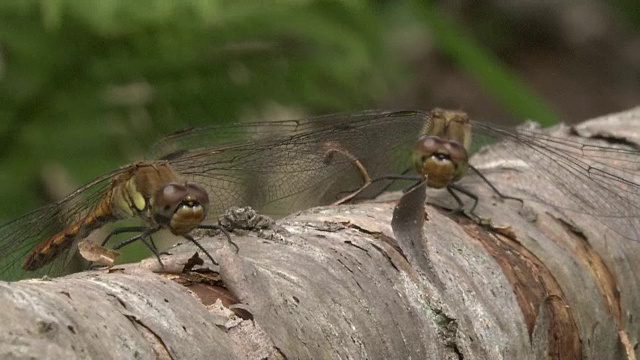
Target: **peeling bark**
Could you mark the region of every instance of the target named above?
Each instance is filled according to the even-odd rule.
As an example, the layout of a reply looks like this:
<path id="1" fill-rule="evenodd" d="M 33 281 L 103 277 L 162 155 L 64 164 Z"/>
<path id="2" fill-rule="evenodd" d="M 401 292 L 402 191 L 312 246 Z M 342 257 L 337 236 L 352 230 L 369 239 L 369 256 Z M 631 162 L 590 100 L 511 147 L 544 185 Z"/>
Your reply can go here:
<path id="1" fill-rule="evenodd" d="M 160 268 L 156 259 L 54 279 L 0 283 L 0 340 L 0 358 L 37 358 L 296 359 L 410 359 L 633 359 L 640 354 L 638 347 L 640 332 L 640 241 L 625 240 L 591 216 L 527 201 L 498 200 L 482 183 L 470 181 L 463 184 L 482 198 L 476 213 L 491 220 L 491 225 L 479 225 L 461 214 L 453 214 L 445 209 L 452 203 L 446 194 L 427 192 L 427 201 L 437 204 L 421 208 L 422 201 L 413 194 L 387 194 L 374 201 L 359 204 L 315 208 L 284 218 L 268 229 L 231 236 L 240 248 L 239 254 L 217 237 L 201 240 L 221 264 L 218 268 L 207 262 L 184 274 L 182 270 L 197 250 L 191 243 L 178 246 L 162 259 L 166 267 Z M 640 139 L 640 109 L 574 127 L 556 129 L 556 134 L 579 134 L 627 146 Z M 504 193 L 531 198 L 541 190 L 527 172 L 498 167 L 487 176 Z M 497 150 L 475 156 L 475 165 L 508 157 Z M 626 119 L 628 126 L 606 127 L 606 121 L 617 121 Z"/>

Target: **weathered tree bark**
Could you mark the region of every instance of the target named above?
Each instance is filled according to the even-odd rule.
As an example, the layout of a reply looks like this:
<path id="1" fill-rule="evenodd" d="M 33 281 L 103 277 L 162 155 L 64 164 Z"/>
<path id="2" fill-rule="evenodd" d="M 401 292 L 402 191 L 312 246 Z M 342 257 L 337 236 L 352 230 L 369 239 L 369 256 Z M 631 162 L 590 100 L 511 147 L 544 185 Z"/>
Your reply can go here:
<path id="1" fill-rule="evenodd" d="M 164 257 L 165 268 L 160 268 L 154 258 L 131 265 L 81 273 L 61 278 L 0 283 L 0 358 L 54 358 L 281 359 L 365 359 L 634 359 L 639 355 L 640 321 L 640 242 L 622 238 L 602 224 L 608 220 L 525 201 L 499 200 L 481 183 L 465 184 L 482 199 L 476 213 L 491 220 L 491 225 L 481 226 L 460 214 L 452 214 L 441 207 L 449 201 L 448 195 L 427 193 L 418 188 L 399 199 L 402 194 L 388 194 L 373 202 L 312 209 L 284 218 L 270 229 L 232 236 L 241 250 L 237 253 L 219 237 L 201 240 L 222 265 L 204 264 L 185 274 L 180 271 L 197 249 L 193 245 L 183 244 Z M 640 144 L 640 108 L 575 127 L 557 129 L 555 135 L 572 133 L 622 145 Z M 529 174 L 500 165 L 490 172 L 489 178 L 503 193 L 516 194 L 531 191 L 530 197 L 543 190 Z M 509 156 L 498 151 L 485 152 L 474 159 L 477 167 Z M 441 206 L 422 206 L 426 194 L 429 202 L 438 202 Z M 637 217 L 638 208 L 629 211 Z"/>

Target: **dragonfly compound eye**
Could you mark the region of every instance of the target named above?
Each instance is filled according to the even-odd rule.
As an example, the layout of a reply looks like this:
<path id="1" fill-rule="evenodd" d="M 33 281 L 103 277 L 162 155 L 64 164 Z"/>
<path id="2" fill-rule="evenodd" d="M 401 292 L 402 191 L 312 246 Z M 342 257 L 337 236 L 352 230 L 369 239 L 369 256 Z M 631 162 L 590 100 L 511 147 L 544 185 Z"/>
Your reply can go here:
<path id="1" fill-rule="evenodd" d="M 188 194 L 187 188 L 183 185 L 175 183 L 169 183 L 163 187 L 155 194 L 154 201 L 154 205 L 155 211 L 168 215 L 174 212 L 177 207 L 180 203 Z"/>
<path id="2" fill-rule="evenodd" d="M 456 181 L 462 176 L 468 159 L 467 153 L 464 147 L 455 141 L 446 141 L 439 137 L 435 136 L 424 136 L 419 141 L 414 150 L 413 159 L 413 165 L 415 170 L 421 175 L 427 178 L 427 185 L 434 188 L 443 188 Z"/>
<path id="3" fill-rule="evenodd" d="M 154 198 L 153 213 L 153 218 L 158 224 L 168 227 L 174 234 L 183 235 L 188 233 L 195 228 L 199 226 L 206 216 L 208 210 L 209 200 L 206 191 L 200 185 L 188 182 L 183 184 L 170 183 L 157 192 Z"/>
<path id="4" fill-rule="evenodd" d="M 462 145 L 456 141 L 447 141 L 444 146 L 448 153 L 451 160 L 454 164 L 459 165 L 466 164 L 468 161 L 468 153 L 466 149 Z"/>
<path id="5" fill-rule="evenodd" d="M 188 193 L 193 196 L 197 201 L 199 203 L 204 206 L 208 206 L 209 202 L 209 198 L 206 190 L 200 185 L 196 183 L 192 182 L 188 182 L 186 184 L 185 183 Z"/>

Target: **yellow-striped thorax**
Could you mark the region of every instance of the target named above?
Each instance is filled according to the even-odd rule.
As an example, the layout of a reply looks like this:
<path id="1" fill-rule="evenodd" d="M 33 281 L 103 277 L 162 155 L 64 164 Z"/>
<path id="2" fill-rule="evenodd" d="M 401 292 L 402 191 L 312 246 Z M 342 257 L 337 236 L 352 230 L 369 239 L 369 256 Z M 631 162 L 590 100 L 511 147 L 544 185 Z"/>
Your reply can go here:
<path id="1" fill-rule="evenodd" d="M 136 216 L 152 226 L 162 226 L 167 228 L 176 235 L 183 235 L 188 233 L 199 225 L 206 217 L 209 205 L 209 200 L 206 190 L 196 183 L 184 181 L 167 163 L 156 163 L 149 166 L 140 166 L 132 177 L 118 189 L 113 192 L 112 199 L 114 213 L 118 214 L 120 218 L 132 217 Z"/>

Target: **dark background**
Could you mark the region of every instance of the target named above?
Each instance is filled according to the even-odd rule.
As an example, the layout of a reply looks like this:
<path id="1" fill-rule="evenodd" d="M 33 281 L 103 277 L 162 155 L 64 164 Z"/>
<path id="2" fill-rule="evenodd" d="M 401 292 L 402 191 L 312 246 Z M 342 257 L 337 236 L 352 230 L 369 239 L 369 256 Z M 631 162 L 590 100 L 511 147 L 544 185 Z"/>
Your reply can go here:
<path id="1" fill-rule="evenodd" d="M 515 124 L 529 118 L 548 124 L 559 121 L 573 122 L 640 105 L 640 6 L 637 0 L 598 1 L 594 0 L 554 1 L 514 0 L 372 1 L 102 0 L 3 0 L 0 7 L 0 222 L 7 221 L 43 204 L 58 199 L 98 175 L 141 158 L 148 146 L 165 134 L 190 126 L 249 120 L 295 118 L 326 113 L 377 108 L 414 108 L 451 107 L 468 111 L 475 119 Z"/>

